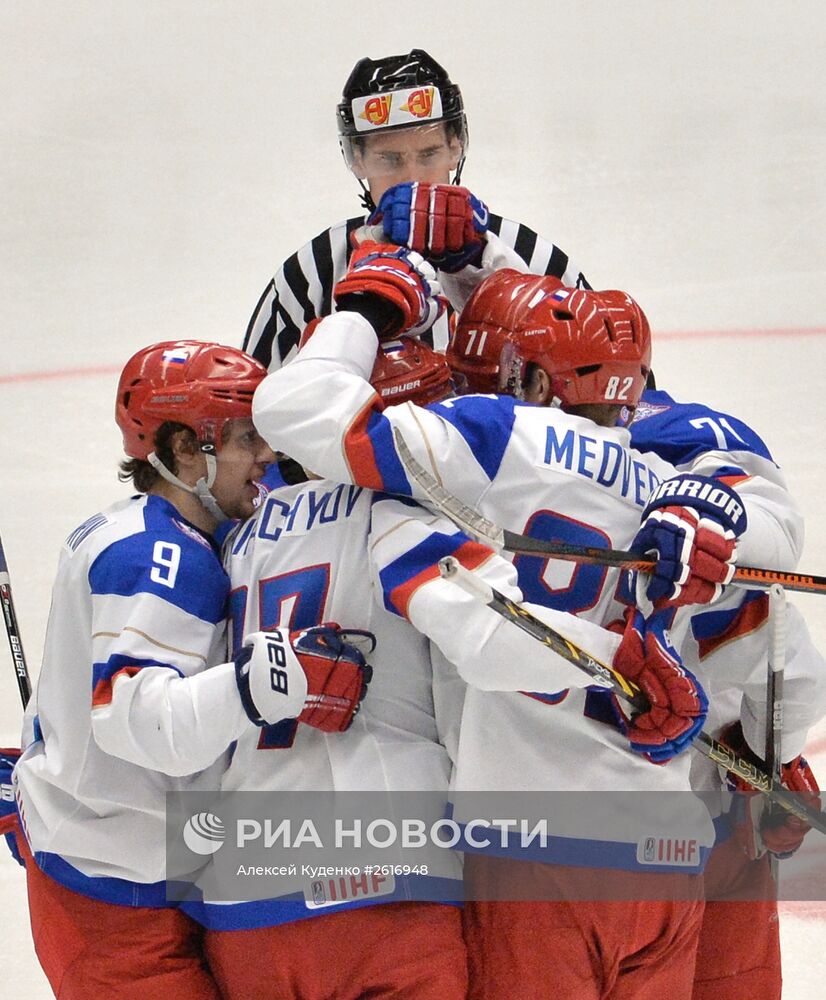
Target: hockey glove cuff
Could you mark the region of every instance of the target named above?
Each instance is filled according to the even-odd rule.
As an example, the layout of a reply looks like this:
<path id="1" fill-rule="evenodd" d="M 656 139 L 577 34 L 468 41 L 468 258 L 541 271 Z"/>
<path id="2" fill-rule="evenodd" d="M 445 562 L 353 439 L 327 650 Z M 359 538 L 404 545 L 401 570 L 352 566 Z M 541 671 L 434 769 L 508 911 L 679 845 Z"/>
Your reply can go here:
<path id="1" fill-rule="evenodd" d="M 250 634 L 235 661 L 236 679 L 243 707 L 252 722 L 260 726 L 274 724 L 286 718 L 292 718 L 326 732 L 343 732 L 349 727 L 365 694 L 372 675 L 372 669 L 358 646 L 374 649 L 375 640 L 371 633 L 359 631 L 346 632 L 333 623 L 291 633 L 282 629 Z"/>

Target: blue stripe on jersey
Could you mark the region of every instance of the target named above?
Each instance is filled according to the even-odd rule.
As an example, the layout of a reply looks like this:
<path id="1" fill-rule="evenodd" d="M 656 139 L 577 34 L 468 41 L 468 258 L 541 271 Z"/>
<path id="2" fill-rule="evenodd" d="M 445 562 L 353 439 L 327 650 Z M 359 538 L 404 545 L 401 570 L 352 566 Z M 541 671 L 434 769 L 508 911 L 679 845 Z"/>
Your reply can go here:
<path id="1" fill-rule="evenodd" d="M 411 590 L 415 590 L 417 578 L 422 578 L 420 582 L 426 582 L 425 577 L 434 578 L 439 576 L 437 565 L 441 558 L 452 555 L 468 543 L 469 538 L 458 530 L 450 536 L 440 532 L 432 532 L 427 538 L 408 550 L 380 571 L 379 576 L 382 587 L 385 607 L 389 612 L 404 617 L 402 607 L 406 607 Z"/>
<path id="2" fill-rule="evenodd" d="M 60 884 L 84 896 L 120 905 L 134 907 L 173 907 L 179 904 L 167 900 L 167 881 L 151 883 L 139 883 L 112 877 L 93 877 L 85 875 L 56 854 L 48 852 L 35 852 L 34 858 L 41 870 Z"/>
<path id="3" fill-rule="evenodd" d="M 312 909 L 307 906 L 302 892 L 292 892 L 279 898 L 227 904 L 212 904 L 188 900 L 180 905 L 180 909 L 197 922 L 212 930 L 224 931 L 249 929 L 274 926 L 369 906 L 417 900 L 452 905 L 461 905 L 463 891 L 461 879 L 408 875 L 396 877 L 394 891 L 382 896 L 357 899 L 331 906 Z"/>
<path id="4" fill-rule="evenodd" d="M 701 643 L 705 641 L 724 638 L 738 617 L 742 617 L 745 609 L 757 604 L 766 600 L 766 594 L 761 590 L 751 590 L 744 593 L 743 598 L 735 608 L 729 608 L 723 611 L 703 611 L 691 616 L 691 631 L 697 641 Z"/>
<path id="5" fill-rule="evenodd" d="M 121 654 L 114 654 L 104 663 L 93 663 L 93 669 L 92 686 L 94 691 L 100 681 L 106 681 L 119 671 L 128 668 L 160 667 L 173 670 L 180 676 L 184 676 L 183 672 L 176 667 L 168 663 L 151 659 L 140 658 Z"/>
<path id="6" fill-rule="evenodd" d="M 131 597 L 144 593 L 152 594 L 190 614 L 215 625 L 223 619 L 230 582 L 214 549 L 203 537 L 197 539 L 189 533 L 197 531 L 181 520 L 187 531 L 171 522 L 171 518 L 159 519 L 147 506 L 146 522 L 156 522 L 146 530 L 115 541 L 100 553 L 90 567 L 88 578 L 92 594 Z"/>
<path id="7" fill-rule="evenodd" d="M 412 490 L 403 465 L 397 454 L 392 433 L 392 424 L 381 412 L 375 411 L 370 417 L 367 426 L 367 433 L 372 443 L 376 466 L 381 476 L 383 490 L 408 496 Z"/>
<path id="8" fill-rule="evenodd" d="M 524 845 L 521 835 L 507 831 L 504 837 L 488 835 L 491 843 L 481 848 L 475 841 L 480 840 L 482 835 L 478 828 L 472 828 L 472 837 L 465 836 L 465 824 L 457 821 L 457 826 L 463 831 L 455 850 L 555 865 L 652 873 L 692 875 L 703 871 L 710 849 L 691 838 L 650 837 L 653 860 L 645 862 L 638 860 L 639 844 L 588 838 L 567 837 L 548 833 L 543 847 L 540 835 L 530 841 L 530 832 L 534 824 L 529 821 Z M 675 862 L 668 864 L 668 856 L 675 857 Z"/>
<path id="9" fill-rule="evenodd" d="M 459 396 L 442 403 L 431 404 L 428 408 L 455 427 L 466 441 L 473 455 L 491 481 L 497 474 L 505 451 L 510 440 L 517 406 L 533 405 L 521 403 L 511 397 L 482 395 Z"/>
<path id="10" fill-rule="evenodd" d="M 771 454 L 762 440 L 751 428 L 736 418 L 698 403 L 678 403 L 662 390 L 647 390 L 643 393 L 630 428 L 632 446 L 642 452 L 653 452 L 677 467 L 690 463 L 698 456 L 710 451 L 726 451 L 752 453 L 773 462 Z"/>

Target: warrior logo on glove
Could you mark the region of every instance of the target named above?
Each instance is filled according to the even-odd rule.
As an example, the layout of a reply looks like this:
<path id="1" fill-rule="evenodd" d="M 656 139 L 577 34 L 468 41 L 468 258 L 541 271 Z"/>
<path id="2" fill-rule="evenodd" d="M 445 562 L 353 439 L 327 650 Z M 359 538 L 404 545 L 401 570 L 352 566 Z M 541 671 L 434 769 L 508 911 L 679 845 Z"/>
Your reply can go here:
<path id="1" fill-rule="evenodd" d="M 663 482 L 651 496 L 644 511 L 641 526 L 631 545 L 631 551 L 656 555 L 656 565 L 650 578 L 640 576 L 639 584 L 644 590 L 644 596 L 658 607 L 665 604 L 680 605 L 710 603 L 721 595 L 723 587 L 731 581 L 735 568 L 737 538 L 746 530 L 747 520 L 744 506 L 739 496 L 721 480 L 697 475 L 684 474 Z"/>

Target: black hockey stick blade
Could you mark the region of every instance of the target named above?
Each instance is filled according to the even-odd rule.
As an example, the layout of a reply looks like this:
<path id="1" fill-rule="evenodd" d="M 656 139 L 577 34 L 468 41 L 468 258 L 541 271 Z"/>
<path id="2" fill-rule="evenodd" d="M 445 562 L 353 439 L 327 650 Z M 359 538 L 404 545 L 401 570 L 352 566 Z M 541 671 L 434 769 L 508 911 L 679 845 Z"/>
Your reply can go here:
<path id="1" fill-rule="evenodd" d="M 505 529 L 490 520 L 449 492 L 415 459 L 398 428 L 393 429 L 396 450 L 405 468 L 436 509 L 443 513 L 467 534 L 497 550 L 588 564 L 606 565 L 623 569 L 650 572 L 654 569 L 654 562 L 630 551 L 577 545 L 534 538 Z M 765 590 L 776 584 L 790 591 L 826 594 L 826 577 L 797 573 L 737 566 L 731 582 Z"/>

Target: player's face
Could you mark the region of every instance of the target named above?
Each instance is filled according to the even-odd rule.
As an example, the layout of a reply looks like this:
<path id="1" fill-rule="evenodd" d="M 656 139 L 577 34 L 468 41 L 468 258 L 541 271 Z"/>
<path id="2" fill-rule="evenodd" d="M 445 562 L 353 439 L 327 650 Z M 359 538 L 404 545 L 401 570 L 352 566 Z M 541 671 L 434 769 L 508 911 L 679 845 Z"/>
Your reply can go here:
<path id="1" fill-rule="evenodd" d="M 387 189 L 397 184 L 406 182 L 449 183 L 451 172 L 456 169 L 461 153 L 461 144 L 453 133 L 448 134 L 443 122 L 424 126 L 368 135 L 354 155 L 353 168 L 357 175 L 365 178 L 373 200 L 377 203 Z"/>
<path id="2" fill-rule="evenodd" d="M 229 517 L 246 518 L 254 512 L 254 504 L 259 495 L 257 484 L 264 474 L 266 466 L 275 460 L 275 454 L 257 432 L 250 418 L 230 421 L 228 431 L 217 455 L 217 475 L 211 491 L 221 509 Z"/>

